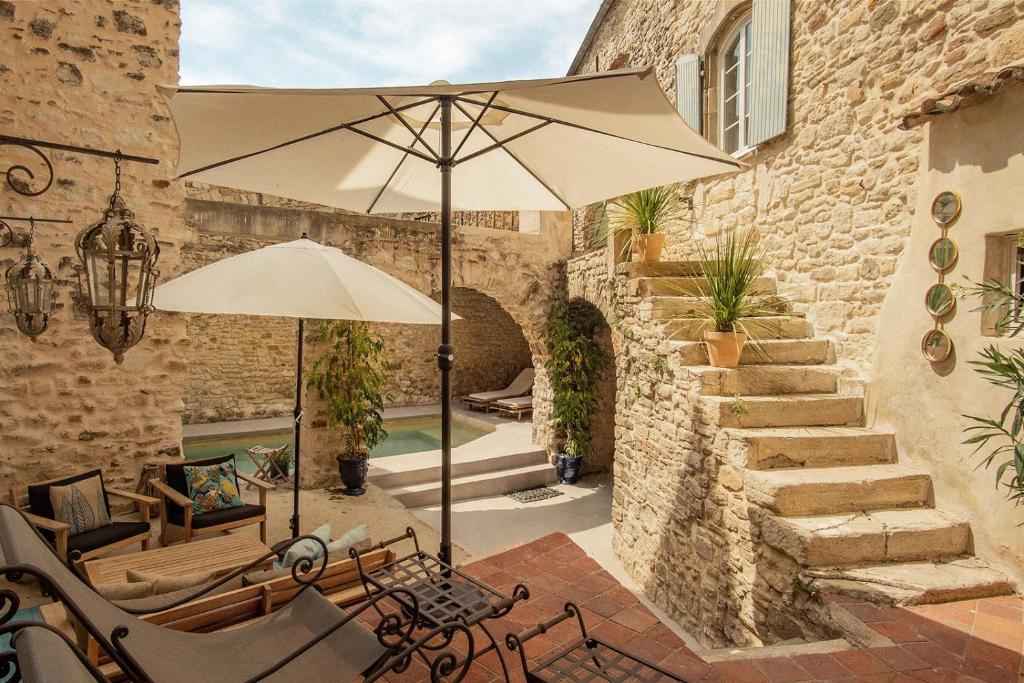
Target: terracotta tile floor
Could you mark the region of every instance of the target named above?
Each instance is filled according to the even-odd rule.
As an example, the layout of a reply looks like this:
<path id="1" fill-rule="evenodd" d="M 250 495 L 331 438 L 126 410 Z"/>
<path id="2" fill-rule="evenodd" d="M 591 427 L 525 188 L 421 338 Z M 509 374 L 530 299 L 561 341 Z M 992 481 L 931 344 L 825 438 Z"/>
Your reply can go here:
<path id="1" fill-rule="evenodd" d="M 854 682 L 1021 683 L 1024 636 L 1024 601 L 1019 595 L 909 608 L 882 607 L 834 596 L 827 597 L 891 641 L 890 645 L 860 650 L 717 662 L 709 664 L 695 654 L 628 591 L 563 534 L 551 534 L 533 542 L 463 567 L 466 572 L 507 593 L 520 581 L 530 588 L 531 600 L 517 605 L 507 617 L 488 623 L 494 636 L 502 640 L 507 632 L 520 632 L 561 611 L 566 600 L 580 604 L 589 634 L 637 654 L 690 682 L 754 683 L 816 681 Z M 536 660 L 577 635 L 575 621 L 567 621 L 525 644 L 529 659 Z M 470 683 L 488 683 L 499 680 L 500 667 L 493 652 L 478 659 L 465 680 Z M 417 660 L 403 675 L 389 675 L 385 680 L 407 682 L 429 681 L 426 668 Z M 503 650 L 515 681 L 524 681 L 518 655 Z"/>

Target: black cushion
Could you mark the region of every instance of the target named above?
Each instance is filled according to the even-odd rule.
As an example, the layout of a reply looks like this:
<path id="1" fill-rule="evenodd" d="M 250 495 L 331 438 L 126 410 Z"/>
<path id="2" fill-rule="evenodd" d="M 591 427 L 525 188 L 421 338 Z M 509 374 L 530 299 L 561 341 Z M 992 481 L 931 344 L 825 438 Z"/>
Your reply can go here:
<path id="1" fill-rule="evenodd" d="M 30 513 L 49 519 L 54 519 L 54 512 L 50 497 L 50 488 L 54 486 L 61 486 L 81 481 L 96 476 L 100 477 L 102 487 L 102 475 L 101 470 L 96 469 L 62 479 L 28 486 L 29 506 Z M 104 501 L 109 517 L 109 500 L 104 486 Z"/>
<path id="2" fill-rule="evenodd" d="M 99 528 L 68 537 L 68 552 L 76 550 L 85 553 L 140 534 L 149 532 L 151 526 L 146 522 L 112 522 L 112 523 Z"/>
<path id="3" fill-rule="evenodd" d="M 203 466 L 221 464 L 227 462 L 234 462 L 234 454 L 201 460 L 188 461 L 183 463 L 166 465 L 165 470 L 165 482 L 176 491 L 189 498 L 188 484 L 184 472 L 184 466 Z M 178 508 L 173 503 L 169 506 L 173 509 Z"/>
<path id="4" fill-rule="evenodd" d="M 246 519 L 266 514 L 266 508 L 260 505 L 244 504 L 238 506 L 209 511 L 192 517 L 192 528 L 197 529 L 215 526 L 222 524 Z M 179 507 L 168 508 L 167 517 L 169 522 L 179 526 L 184 526 L 184 511 Z"/>

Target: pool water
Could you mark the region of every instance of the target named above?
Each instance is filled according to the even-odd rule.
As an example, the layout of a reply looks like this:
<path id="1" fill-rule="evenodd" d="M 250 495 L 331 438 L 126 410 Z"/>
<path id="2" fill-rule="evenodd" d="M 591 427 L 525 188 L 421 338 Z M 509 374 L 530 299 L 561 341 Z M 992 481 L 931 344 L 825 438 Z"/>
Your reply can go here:
<path id="1" fill-rule="evenodd" d="M 199 460 L 235 453 L 237 466 L 240 471 L 251 473 L 255 471 L 255 465 L 244 451 L 258 444 L 268 448 L 275 448 L 292 444 L 292 430 L 285 430 L 276 432 L 235 435 L 186 440 L 184 446 L 185 460 Z M 389 436 L 371 451 L 372 458 L 435 450 L 440 449 L 440 418 L 436 416 L 430 417 L 390 420 L 384 424 Z M 455 418 L 452 424 L 452 447 L 458 447 L 478 438 L 489 431 Z"/>

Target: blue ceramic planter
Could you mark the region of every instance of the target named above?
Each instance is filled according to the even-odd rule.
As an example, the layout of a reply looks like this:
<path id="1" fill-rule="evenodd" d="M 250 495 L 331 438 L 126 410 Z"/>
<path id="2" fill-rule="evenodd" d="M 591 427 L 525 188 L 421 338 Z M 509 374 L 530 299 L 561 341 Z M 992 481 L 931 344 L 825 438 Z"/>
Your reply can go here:
<path id="1" fill-rule="evenodd" d="M 582 456 L 571 456 L 560 453 L 556 455 L 556 469 L 561 483 L 566 484 L 574 484 L 578 481 L 582 464 Z"/>

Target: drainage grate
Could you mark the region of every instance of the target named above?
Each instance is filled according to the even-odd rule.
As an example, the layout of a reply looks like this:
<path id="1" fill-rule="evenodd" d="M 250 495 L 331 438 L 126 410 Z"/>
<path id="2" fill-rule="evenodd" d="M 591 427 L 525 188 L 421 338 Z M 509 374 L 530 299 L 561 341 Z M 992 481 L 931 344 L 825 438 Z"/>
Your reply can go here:
<path id="1" fill-rule="evenodd" d="M 520 503 L 526 503 L 535 502 L 563 495 L 563 492 L 549 488 L 545 486 L 538 487 L 504 494 L 508 497 Z"/>

